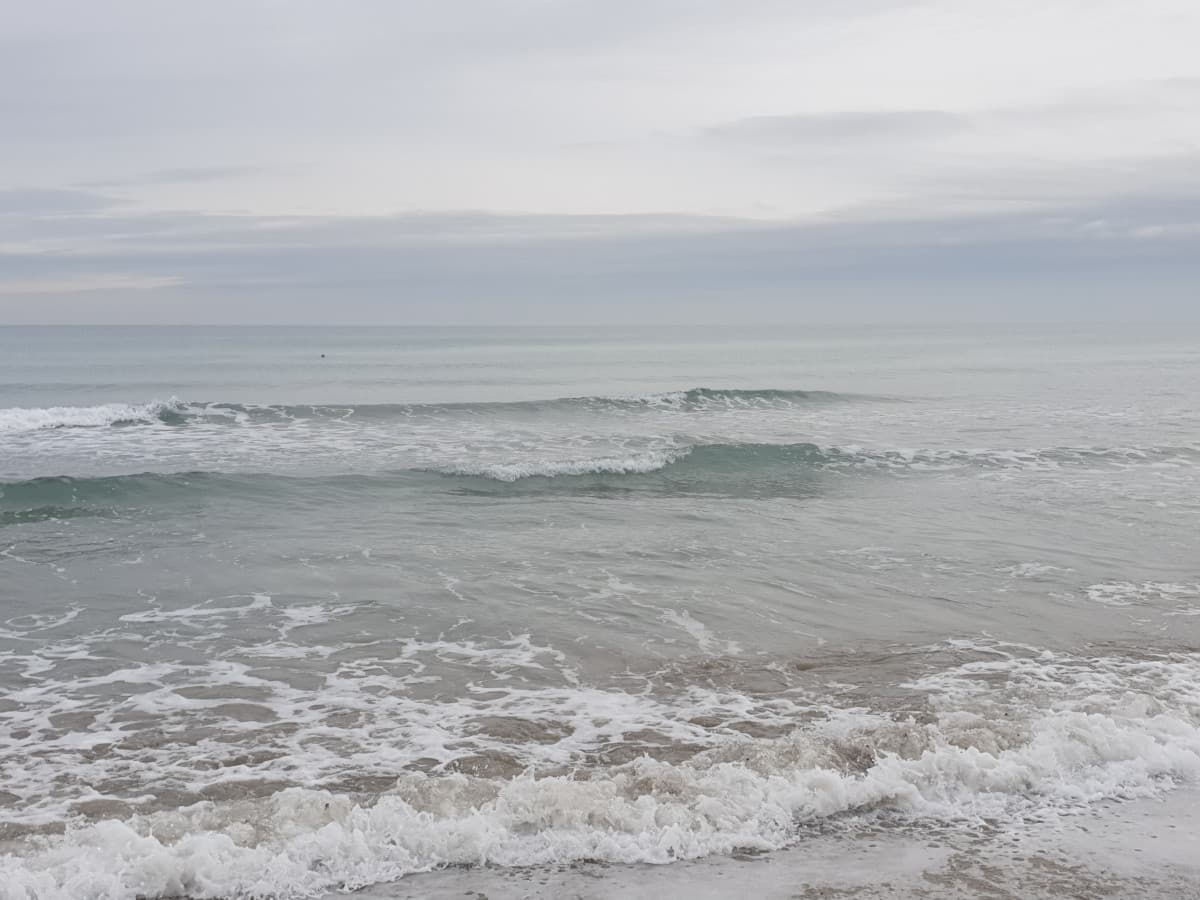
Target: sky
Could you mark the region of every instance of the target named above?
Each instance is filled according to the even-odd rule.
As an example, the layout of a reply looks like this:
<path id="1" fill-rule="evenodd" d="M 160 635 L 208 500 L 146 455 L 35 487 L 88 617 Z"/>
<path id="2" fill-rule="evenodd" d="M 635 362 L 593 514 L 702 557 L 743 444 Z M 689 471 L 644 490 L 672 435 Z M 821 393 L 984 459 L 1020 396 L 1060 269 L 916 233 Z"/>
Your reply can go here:
<path id="1" fill-rule="evenodd" d="M 190 4 L 140 0 L 0 0 L 0 324 L 108 323 L 584 324 L 654 322 L 1200 321 L 1200 2 L 1185 0 L 443 0 L 433 3 L 374 0 L 212 0 Z"/>

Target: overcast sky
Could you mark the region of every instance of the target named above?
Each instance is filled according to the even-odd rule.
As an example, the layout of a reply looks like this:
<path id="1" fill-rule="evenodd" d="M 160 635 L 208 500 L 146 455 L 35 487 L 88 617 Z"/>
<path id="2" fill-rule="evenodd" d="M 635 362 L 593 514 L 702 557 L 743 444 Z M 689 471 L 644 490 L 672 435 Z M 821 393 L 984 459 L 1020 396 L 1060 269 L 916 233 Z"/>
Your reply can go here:
<path id="1" fill-rule="evenodd" d="M 379 2 L 0 0 L 0 323 L 335 322 L 355 323 L 1108 319 L 1200 320 L 1200 4 L 1193 0 L 463 0 Z"/>

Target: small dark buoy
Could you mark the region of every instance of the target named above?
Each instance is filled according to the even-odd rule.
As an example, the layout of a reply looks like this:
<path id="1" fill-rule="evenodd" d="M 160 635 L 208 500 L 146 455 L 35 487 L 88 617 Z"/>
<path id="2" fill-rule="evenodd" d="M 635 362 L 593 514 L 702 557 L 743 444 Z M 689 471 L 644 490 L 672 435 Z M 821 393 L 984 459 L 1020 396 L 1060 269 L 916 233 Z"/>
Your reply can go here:
<path id="1" fill-rule="evenodd" d="M 321 358 L 325 358 L 325 354 L 323 353 L 319 356 L 321 356 Z"/>

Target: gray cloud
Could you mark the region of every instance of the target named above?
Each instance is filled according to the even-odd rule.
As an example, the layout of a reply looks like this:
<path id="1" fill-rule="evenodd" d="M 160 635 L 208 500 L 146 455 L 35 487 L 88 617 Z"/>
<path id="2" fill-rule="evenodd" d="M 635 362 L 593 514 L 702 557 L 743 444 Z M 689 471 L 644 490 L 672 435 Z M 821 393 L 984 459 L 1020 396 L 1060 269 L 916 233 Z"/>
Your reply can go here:
<path id="1" fill-rule="evenodd" d="M 1149 80 L 1079 91 L 1041 103 L 1032 103 L 1020 106 L 989 108 L 974 115 L 975 122 L 1003 125 L 1022 124 L 1059 128 L 1073 128 L 1092 123 L 1102 123 L 1122 115 L 1143 116 L 1150 113 L 1178 113 L 1191 116 L 1200 104 L 1200 78 L 1169 78 Z"/>
<path id="2" fill-rule="evenodd" d="M 898 143 L 927 141 L 973 132 L 985 134 L 1014 127 L 1062 129 L 1104 125 L 1122 117 L 1142 117 L 1158 113 L 1190 114 L 1200 107 L 1200 78 L 1171 78 L 1075 92 L 1046 102 L 962 111 L 930 109 L 898 110 L 852 110 L 749 117 L 711 125 L 699 131 L 700 140 L 723 144 L 798 150 L 807 145 L 831 144 L 851 150 L 864 145 L 890 150 Z"/>
<path id="3" fill-rule="evenodd" d="M 1197 318 L 1194 286 L 1200 274 L 1200 195 L 1199 191 L 1189 196 L 1139 196 L 1033 213 L 921 220 L 774 223 L 687 217 L 506 216 L 476 213 L 328 218 L 217 217 L 189 214 L 112 216 L 108 231 L 81 236 L 68 251 L 5 253 L 2 268 L 22 290 L 0 290 L 0 321 L 77 321 L 102 301 L 105 321 L 268 322 L 544 322 L 720 320 L 729 310 L 765 321 L 832 321 L 930 319 Z M 65 285 L 57 297 L 37 285 Z"/>
<path id="4" fill-rule="evenodd" d="M 98 210 L 113 206 L 118 201 L 114 198 L 86 191 L 67 189 L 9 189 L 0 191 L 0 216 L 17 215 L 22 216 L 73 213 Z"/>
<path id="5" fill-rule="evenodd" d="M 756 116 L 710 127 L 702 133 L 705 138 L 725 143 L 736 143 L 773 147 L 794 148 L 813 143 L 882 142 L 935 138 L 970 129 L 970 120 L 964 116 L 937 110 L 912 110 L 908 111 L 851 111 L 781 116 Z"/>
<path id="6" fill-rule="evenodd" d="M 230 179 L 247 178 L 279 171 L 278 166 L 244 165 L 212 165 L 208 166 L 183 167 L 159 170 L 132 177 L 82 182 L 77 183 L 80 188 L 107 188 L 140 185 L 194 183 L 208 183 Z"/>

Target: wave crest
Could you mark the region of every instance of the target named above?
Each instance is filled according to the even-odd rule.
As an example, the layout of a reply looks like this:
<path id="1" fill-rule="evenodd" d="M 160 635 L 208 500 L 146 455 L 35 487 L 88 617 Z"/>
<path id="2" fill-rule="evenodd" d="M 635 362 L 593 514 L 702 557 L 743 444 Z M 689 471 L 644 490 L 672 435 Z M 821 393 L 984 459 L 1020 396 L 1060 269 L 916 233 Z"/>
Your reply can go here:
<path id="1" fill-rule="evenodd" d="M 717 389 L 700 387 L 682 391 L 657 393 L 627 400 L 616 398 L 585 398 L 616 403 L 633 403 L 662 408 L 686 409 L 741 408 L 780 406 L 791 406 L 811 403 L 877 399 L 863 396 L 821 391 L 813 391 L 790 389 Z"/>
<path id="2" fill-rule="evenodd" d="M 139 405 L 115 403 L 84 407 L 14 408 L 0 409 L 0 433 L 11 433 L 66 428 L 81 428 L 161 423 L 176 420 L 187 413 L 188 406 L 175 398 L 167 401 L 153 401 Z"/>
<path id="3" fill-rule="evenodd" d="M 599 476 L 636 476 L 669 473 L 685 484 L 711 479 L 714 484 L 749 478 L 760 484 L 822 473 L 910 473 L 967 470 L 983 473 L 1012 470 L 1049 471 L 1077 468 L 1124 468 L 1141 465 L 1193 465 L 1200 461 L 1200 446 L 1093 448 L 1065 447 L 1019 450 L 995 449 L 909 449 L 865 448 L 856 446 L 826 447 L 806 442 L 787 444 L 759 443 L 687 445 L 633 452 L 626 455 L 564 460 L 532 459 L 518 463 L 452 467 L 435 470 L 447 475 L 480 477 L 508 483 L 526 480 Z"/>
<path id="4" fill-rule="evenodd" d="M 478 403 L 278 405 L 262 405 L 222 402 L 186 403 L 175 398 L 141 404 L 113 403 L 82 407 L 14 408 L 0 409 L 0 433 L 54 429 L 167 423 L 177 425 L 199 422 L 227 424 L 275 424 L 307 419 L 338 421 L 355 419 L 380 420 L 495 412 L 577 412 L 657 410 L 692 412 L 777 407 L 867 399 L 833 392 L 774 389 L 753 390 L 696 388 L 684 391 L 656 393 L 630 397 L 587 396 L 540 400 Z"/>
<path id="5" fill-rule="evenodd" d="M 459 466 L 438 470 L 441 474 L 485 478 L 501 482 L 511 483 L 526 479 L 595 475 L 638 475 L 660 471 L 689 455 L 693 451 L 689 446 L 631 453 L 625 456 L 609 456 L 579 459 L 555 460 L 533 460 L 514 463 Z"/>

